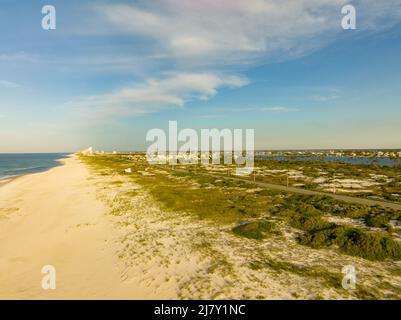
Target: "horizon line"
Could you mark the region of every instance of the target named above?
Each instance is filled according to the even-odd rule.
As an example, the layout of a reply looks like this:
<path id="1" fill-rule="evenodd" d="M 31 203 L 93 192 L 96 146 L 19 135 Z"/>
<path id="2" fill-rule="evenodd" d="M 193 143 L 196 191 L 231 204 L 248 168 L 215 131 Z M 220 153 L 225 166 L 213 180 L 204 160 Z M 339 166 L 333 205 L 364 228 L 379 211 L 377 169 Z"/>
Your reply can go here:
<path id="1" fill-rule="evenodd" d="M 401 147 L 399 148 L 305 148 L 273 149 L 255 149 L 254 152 L 285 152 L 308 151 L 401 151 Z M 0 156 L 2 154 L 69 154 L 67 155 L 78 153 L 84 150 L 80 150 L 76 151 L 64 152 L 59 151 L 31 152 L 24 152 L 20 151 L 14 152 L 0 152 Z M 115 152 L 122 153 L 128 153 L 132 152 L 139 153 L 146 153 L 146 150 L 94 150 L 97 151 L 101 151 L 109 153 Z M 198 152 L 202 152 L 199 149 Z M 206 152 L 208 151 L 203 151 Z"/>

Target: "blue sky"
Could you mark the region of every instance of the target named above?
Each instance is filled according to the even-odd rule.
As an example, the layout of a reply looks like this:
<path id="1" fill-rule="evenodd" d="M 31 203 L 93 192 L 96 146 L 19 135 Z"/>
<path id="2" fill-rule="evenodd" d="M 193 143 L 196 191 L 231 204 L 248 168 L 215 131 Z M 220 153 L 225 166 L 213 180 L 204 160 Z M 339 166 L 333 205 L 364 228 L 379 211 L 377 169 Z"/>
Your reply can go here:
<path id="1" fill-rule="evenodd" d="M 301 0 L 297 1 L 251 0 L 219 0 L 185 1 L 181 0 L 127 1 L 20 1 L 0 0 L 0 152 L 38 152 L 75 151 L 89 146 L 109 150 L 142 150 L 146 148 L 145 134 L 151 128 L 167 128 L 168 120 L 177 120 L 180 128 L 255 128 L 255 147 L 262 149 L 341 148 L 401 148 L 401 0 L 373 1 L 353 1 L 357 15 L 357 30 L 342 30 L 341 25 L 341 8 L 349 1 L 339 0 Z M 54 4 L 57 14 L 57 30 L 46 31 L 41 28 L 41 7 L 46 4 Z"/>

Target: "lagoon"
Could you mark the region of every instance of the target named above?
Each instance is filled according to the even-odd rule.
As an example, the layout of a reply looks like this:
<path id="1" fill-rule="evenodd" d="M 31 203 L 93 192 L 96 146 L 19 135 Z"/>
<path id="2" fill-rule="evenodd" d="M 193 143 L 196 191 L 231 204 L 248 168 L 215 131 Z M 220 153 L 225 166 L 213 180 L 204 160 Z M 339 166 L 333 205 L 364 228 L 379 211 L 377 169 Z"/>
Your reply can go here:
<path id="1" fill-rule="evenodd" d="M 255 155 L 255 159 L 266 160 L 291 161 L 314 161 L 337 162 L 350 164 L 361 165 L 372 165 L 384 167 L 392 167 L 401 166 L 401 159 L 384 158 L 372 157 L 361 157 L 339 156 L 300 156 L 264 155 Z"/>

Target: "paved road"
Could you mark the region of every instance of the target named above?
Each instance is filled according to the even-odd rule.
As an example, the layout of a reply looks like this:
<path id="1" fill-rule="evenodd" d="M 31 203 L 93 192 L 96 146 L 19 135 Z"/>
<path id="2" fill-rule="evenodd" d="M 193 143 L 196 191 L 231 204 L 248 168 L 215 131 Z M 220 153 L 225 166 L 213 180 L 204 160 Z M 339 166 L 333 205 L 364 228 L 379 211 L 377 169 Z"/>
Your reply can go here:
<path id="1" fill-rule="evenodd" d="M 288 187 L 281 185 L 267 183 L 263 182 L 248 180 L 241 178 L 217 174 L 206 173 L 196 172 L 198 174 L 206 175 L 218 178 L 223 178 L 232 180 L 245 182 L 269 188 L 270 189 L 281 191 L 290 192 L 307 195 L 315 195 L 328 196 L 333 198 L 339 200 L 347 202 L 372 206 L 380 206 L 397 210 L 401 210 L 401 204 L 387 202 L 355 197 L 335 194 L 304 189 L 300 188 Z M 175 171 L 189 173 L 189 171 L 179 169 L 175 169 Z"/>

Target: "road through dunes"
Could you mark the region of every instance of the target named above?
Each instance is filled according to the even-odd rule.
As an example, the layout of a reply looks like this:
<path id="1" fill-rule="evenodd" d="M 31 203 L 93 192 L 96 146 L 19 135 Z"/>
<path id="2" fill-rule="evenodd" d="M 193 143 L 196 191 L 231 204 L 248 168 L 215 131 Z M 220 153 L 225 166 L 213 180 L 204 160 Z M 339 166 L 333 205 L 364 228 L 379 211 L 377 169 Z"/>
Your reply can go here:
<path id="1" fill-rule="evenodd" d="M 224 175 L 199 172 L 195 173 L 215 177 L 221 179 L 221 178 L 244 182 L 264 187 L 271 189 L 280 191 L 296 193 L 300 194 L 309 195 L 328 196 L 333 198 L 337 200 L 358 204 L 373 206 L 379 206 L 396 210 L 401 210 L 401 204 L 395 203 L 362 198 L 349 196 L 317 191 L 310 190 L 299 188 L 283 186 L 283 185 L 272 184 L 263 182 L 250 180 L 242 178 L 235 177 Z M 175 171 L 186 173 L 190 173 L 189 171 L 180 169 L 175 169 Z"/>

